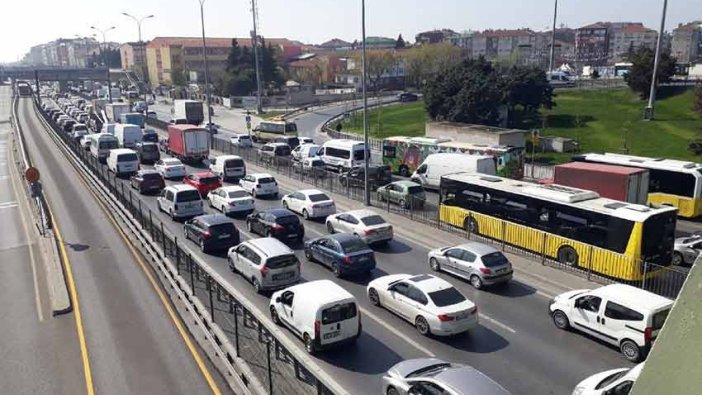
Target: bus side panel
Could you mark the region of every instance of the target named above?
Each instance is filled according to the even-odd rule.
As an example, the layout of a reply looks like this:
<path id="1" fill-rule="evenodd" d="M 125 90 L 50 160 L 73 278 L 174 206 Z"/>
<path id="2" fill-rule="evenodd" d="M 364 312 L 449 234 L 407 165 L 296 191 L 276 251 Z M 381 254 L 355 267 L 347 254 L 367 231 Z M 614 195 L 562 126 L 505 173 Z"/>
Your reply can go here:
<path id="1" fill-rule="evenodd" d="M 566 246 L 572 247 L 576 252 L 578 256 L 578 266 L 586 269 L 590 258 L 590 245 L 570 239 L 557 235 L 549 233 L 547 238 L 545 255 L 558 260 L 558 253 L 560 249 Z"/>
<path id="2" fill-rule="evenodd" d="M 440 221 L 460 228 L 464 228 L 464 221 L 468 216 L 470 212 L 467 210 L 458 207 L 443 205 L 442 203 L 440 206 Z"/>
<path id="3" fill-rule="evenodd" d="M 614 252 L 599 248 L 593 246 L 592 271 L 597 272 L 612 277 L 625 280 L 640 280 L 642 276 L 636 265 L 633 257 L 622 254 L 618 254 Z"/>
<path id="4" fill-rule="evenodd" d="M 505 222 L 505 242 L 512 245 L 532 251 L 537 253 L 541 251 L 543 247 L 544 238 L 546 234 L 545 232 L 525 226 L 509 222 Z"/>
<path id="5" fill-rule="evenodd" d="M 684 197 L 663 193 L 648 193 L 648 203 L 659 205 L 670 205 L 678 208 L 678 216 L 691 218 L 700 215 L 702 208 L 700 201 L 702 199 L 696 199 Z"/>

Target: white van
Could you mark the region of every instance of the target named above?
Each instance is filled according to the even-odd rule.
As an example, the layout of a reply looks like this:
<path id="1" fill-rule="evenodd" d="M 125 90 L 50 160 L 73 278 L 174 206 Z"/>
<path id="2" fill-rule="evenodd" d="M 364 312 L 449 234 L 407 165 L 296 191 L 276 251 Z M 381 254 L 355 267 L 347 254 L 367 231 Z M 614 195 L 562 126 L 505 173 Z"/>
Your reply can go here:
<path id="1" fill-rule="evenodd" d="M 139 167 L 139 161 L 136 152 L 130 149 L 122 148 L 110 150 L 106 161 L 108 169 L 116 174 L 117 176 L 130 175 L 138 171 Z"/>
<path id="2" fill-rule="evenodd" d="M 234 155 L 221 155 L 210 160 L 209 170 L 221 178 L 225 181 L 235 179 L 240 179 L 246 175 L 246 168 L 244 160 L 240 156 Z"/>
<path id="3" fill-rule="evenodd" d="M 117 124 L 114 129 L 114 135 L 118 140 L 121 147 L 126 148 L 134 148 L 136 144 L 142 141 L 142 133 L 141 129 L 138 125 L 128 124 Z"/>
<path id="4" fill-rule="evenodd" d="M 492 156 L 471 155 L 455 153 L 436 153 L 428 156 L 411 176 L 413 182 L 420 184 L 423 188 L 438 189 L 441 177 L 448 174 L 464 172 L 477 173 L 483 173 L 489 175 L 496 175 L 496 165 L 495 160 Z"/>
<path id="5" fill-rule="evenodd" d="M 182 184 L 168 186 L 162 190 L 161 194 L 157 199 L 157 204 L 159 211 L 165 212 L 174 220 L 182 218 L 198 216 L 204 214 L 203 203 L 199 191 L 193 186 Z"/>
<path id="6" fill-rule="evenodd" d="M 294 161 L 300 161 L 308 158 L 317 157 L 318 152 L 321 147 L 315 144 L 301 144 L 294 148 L 291 154 Z"/>
<path id="7" fill-rule="evenodd" d="M 304 341 L 306 350 L 311 354 L 323 349 L 347 343 L 354 343 L 361 334 L 361 327 L 360 312 L 356 300 L 353 295 L 337 284 L 329 280 L 317 280 L 296 285 L 273 293 L 269 307 L 272 319 L 275 323 L 284 325 Z"/>
<path id="8" fill-rule="evenodd" d="M 116 128 L 117 123 L 106 123 L 102 125 L 101 133 L 107 133 L 113 135 L 114 135 L 115 131 L 115 126 Z"/>
<path id="9" fill-rule="evenodd" d="M 325 163 L 327 169 L 334 171 L 338 171 L 343 169 L 347 170 L 359 166 L 363 166 L 364 162 L 365 146 L 363 142 L 345 139 L 336 139 L 325 142 L 317 154 Z"/>
<path id="10" fill-rule="evenodd" d="M 669 314 L 673 301 L 653 293 L 629 285 L 619 284 L 612 284 L 593 290 L 576 290 L 562 293 L 550 301 L 549 308 L 554 324 L 561 329 L 574 328 L 603 341 L 619 347 L 623 355 L 632 362 L 638 362 L 646 355 Z"/>
<path id="11" fill-rule="evenodd" d="M 110 134 L 104 133 L 100 133 L 87 136 L 90 142 L 90 151 L 93 156 L 97 158 L 101 162 L 105 162 L 110 152 L 110 150 L 119 148 L 119 144 L 117 138 Z"/>

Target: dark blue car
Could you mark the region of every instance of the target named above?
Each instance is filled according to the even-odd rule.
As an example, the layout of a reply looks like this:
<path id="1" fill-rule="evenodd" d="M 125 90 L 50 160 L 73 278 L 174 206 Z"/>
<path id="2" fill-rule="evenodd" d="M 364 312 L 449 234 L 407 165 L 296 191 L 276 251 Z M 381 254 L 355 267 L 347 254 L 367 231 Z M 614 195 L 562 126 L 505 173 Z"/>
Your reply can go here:
<path id="1" fill-rule="evenodd" d="M 367 244 L 356 235 L 341 233 L 323 236 L 305 242 L 305 255 L 308 260 L 319 262 L 330 268 L 336 277 L 344 275 L 365 274 L 370 274 L 376 265 L 373 250 L 369 248 Z"/>

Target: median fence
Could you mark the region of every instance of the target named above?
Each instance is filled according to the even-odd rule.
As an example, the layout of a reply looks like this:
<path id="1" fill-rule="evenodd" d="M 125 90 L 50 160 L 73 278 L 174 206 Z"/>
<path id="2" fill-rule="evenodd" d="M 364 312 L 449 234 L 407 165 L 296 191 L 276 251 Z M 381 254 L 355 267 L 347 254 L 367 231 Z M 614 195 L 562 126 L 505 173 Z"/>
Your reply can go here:
<path id="1" fill-rule="evenodd" d="M 149 233 L 152 240 L 160 245 L 166 256 L 174 265 L 178 274 L 187 286 L 184 292 L 189 302 L 199 308 L 208 319 L 203 322 L 217 324 L 216 328 L 206 328 L 217 335 L 223 334 L 233 346 L 234 355 L 227 354 L 227 358 L 233 365 L 235 357 L 244 361 L 259 383 L 271 394 L 333 394 L 333 383 L 323 382 L 315 372 L 306 367 L 284 343 L 273 334 L 272 323 L 267 316 L 258 311 L 247 301 L 240 300 L 232 293 L 227 290 L 233 288 L 212 272 L 207 263 L 192 255 L 190 251 L 182 247 L 183 236 L 170 233 L 157 214 L 141 203 L 138 192 L 130 188 L 130 184 L 119 179 L 107 167 L 54 124 L 45 116 L 48 122 L 67 145 L 102 182 L 140 224 L 143 230 Z M 252 381 L 242 374 L 241 379 L 246 383 Z"/>

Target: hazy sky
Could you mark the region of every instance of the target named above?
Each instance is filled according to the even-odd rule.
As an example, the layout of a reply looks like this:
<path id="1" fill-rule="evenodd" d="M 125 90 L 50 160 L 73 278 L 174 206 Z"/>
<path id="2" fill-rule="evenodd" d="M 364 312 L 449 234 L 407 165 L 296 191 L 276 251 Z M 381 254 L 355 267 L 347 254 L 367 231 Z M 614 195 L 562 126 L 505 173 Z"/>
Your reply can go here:
<path id="1" fill-rule="evenodd" d="M 69 38 L 91 34 L 90 26 L 107 27 L 114 25 L 118 28 L 109 33 L 108 41 L 132 41 L 137 39 L 136 22 L 120 14 L 126 11 L 137 16 L 155 14 L 155 18 L 147 20 L 142 25 L 143 39 L 149 39 L 155 36 L 200 36 L 199 1 L 194 0 L 2 0 L 0 6 L 0 62 L 15 61 L 29 50 L 30 46 L 60 38 Z M 367 34 L 395 37 L 399 34 L 413 42 L 416 32 L 437 28 L 450 28 L 456 30 L 526 27 L 543 31 L 551 24 L 554 0 L 366 0 Z M 351 41 L 360 37 L 360 0 L 258 0 L 260 27 L 260 34 L 267 37 L 285 37 L 309 43 L 320 43 L 335 37 Z M 658 29 L 663 0 L 560 0 L 559 24 L 575 27 L 597 21 L 639 21 L 652 28 Z M 205 0 L 206 35 L 220 37 L 247 36 L 251 28 L 250 0 Z M 682 22 L 702 19 L 702 0 L 669 0 L 666 26 L 667 30 Z"/>

